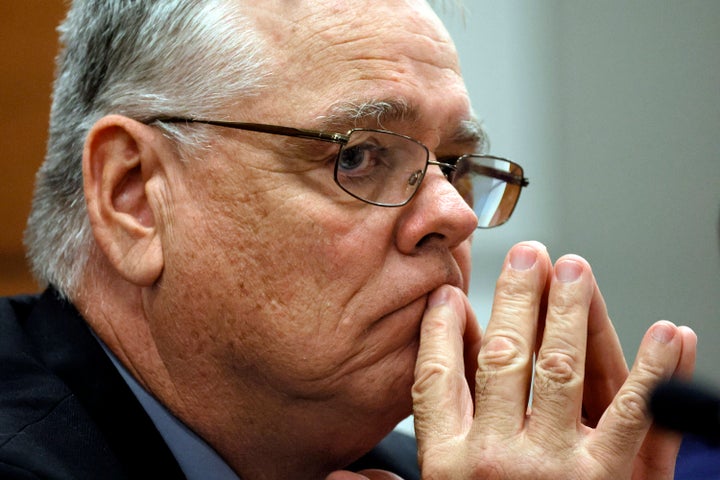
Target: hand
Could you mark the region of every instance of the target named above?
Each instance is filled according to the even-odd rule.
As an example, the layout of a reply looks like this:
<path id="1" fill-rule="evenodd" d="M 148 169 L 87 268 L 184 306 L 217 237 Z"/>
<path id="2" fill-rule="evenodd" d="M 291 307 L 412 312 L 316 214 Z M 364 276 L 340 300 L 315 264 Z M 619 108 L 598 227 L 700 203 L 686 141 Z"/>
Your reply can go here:
<path id="1" fill-rule="evenodd" d="M 413 390 L 415 424 L 423 479 L 657 479 L 671 479 L 680 437 L 652 427 L 646 408 L 651 390 L 658 382 L 673 375 L 689 376 L 694 368 L 696 336 L 690 329 L 662 321 L 653 325 L 643 338 L 632 370 L 628 372 L 620 346 L 589 265 L 579 256 L 563 256 L 553 267 L 544 246 L 530 241 L 515 246 L 508 255 L 497 285 L 491 318 L 481 342 L 466 296 L 456 288 L 444 285 L 431 295 L 421 328 L 421 340 Z M 532 384 L 532 407 L 527 408 Z M 466 370 L 476 370 L 476 374 L 466 377 Z"/>
<path id="2" fill-rule="evenodd" d="M 348 471 L 336 471 L 327 476 L 325 480 L 402 480 L 402 478 L 392 473 L 386 471 L 373 469 L 371 470 L 365 470 L 355 473 Z"/>

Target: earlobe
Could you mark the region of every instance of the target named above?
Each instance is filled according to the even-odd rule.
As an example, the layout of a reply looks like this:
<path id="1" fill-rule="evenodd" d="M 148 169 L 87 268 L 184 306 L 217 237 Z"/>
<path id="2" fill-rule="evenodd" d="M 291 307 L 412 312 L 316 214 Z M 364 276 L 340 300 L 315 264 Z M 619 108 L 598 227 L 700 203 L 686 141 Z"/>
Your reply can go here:
<path id="1" fill-rule="evenodd" d="M 162 245 L 157 222 L 159 216 L 153 210 L 153 204 L 148 197 L 148 184 L 161 179 L 161 165 L 159 157 L 157 137 L 149 127 L 126 117 L 111 115 L 101 119 L 92 128 L 87 137 L 83 154 L 83 167 L 84 187 L 89 218 L 98 247 L 118 273 L 128 281 L 139 286 L 151 286 L 160 276 L 164 265 Z"/>

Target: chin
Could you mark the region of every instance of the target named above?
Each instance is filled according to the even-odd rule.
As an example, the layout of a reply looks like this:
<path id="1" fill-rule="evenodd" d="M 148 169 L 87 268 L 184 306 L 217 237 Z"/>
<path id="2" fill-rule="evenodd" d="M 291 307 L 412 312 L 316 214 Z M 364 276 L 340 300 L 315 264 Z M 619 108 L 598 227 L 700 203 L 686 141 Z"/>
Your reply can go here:
<path id="1" fill-rule="evenodd" d="M 368 398 L 369 404 L 374 405 L 375 409 L 372 413 L 378 417 L 382 417 L 391 428 L 412 413 L 412 397 L 411 392 L 414 381 L 414 373 L 418 349 L 418 341 L 414 341 L 387 358 L 391 365 L 387 365 L 387 362 L 379 368 L 375 379 L 374 398 Z"/>
<path id="2" fill-rule="evenodd" d="M 398 423 L 412 414 L 412 403 L 411 388 L 414 381 L 414 368 L 418 345 L 408 345 L 402 352 L 398 351 L 393 357 L 377 364 L 373 374 L 365 378 L 361 388 L 354 388 L 346 394 L 346 403 L 336 411 L 340 414 L 332 420 L 336 422 L 332 427 L 328 424 L 322 450 L 332 458 L 336 468 L 342 468 L 361 457 L 372 449 L 396 427 Z"/>

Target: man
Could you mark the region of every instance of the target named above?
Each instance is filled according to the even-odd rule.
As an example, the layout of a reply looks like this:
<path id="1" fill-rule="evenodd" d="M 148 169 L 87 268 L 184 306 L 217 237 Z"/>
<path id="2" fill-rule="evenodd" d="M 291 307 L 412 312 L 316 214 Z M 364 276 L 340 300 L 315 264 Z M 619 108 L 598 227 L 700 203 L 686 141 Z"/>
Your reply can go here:
<path id="1" fill-rule="evenodd" d="M 364 477 L 343 469 L 372 449 L 409 413 L 415 414 L 419 461 L 423 478 L 671 478 L 679 438 L 652 428 L 645 409 L 650 390 L 661 378 L 691 373 L 695 348 L 693 331 L 662 321 L 649 329 L 629 375 L 589 265 L 577 256 L 564 256 L 553 266 L 543 245 L 527 241 L 511 249 L 498 283 L 492 319 L 482 336 L 466 297 L 470 267 L 470 238 L 477 226 L 493 227 L 507 220 L 526 181 L 516 163 L 482 155 L 483 135 L 473 116 L 451 39 L 426 2 L 403 0 L 325 1 L 109 1 L 75 1 L 61 30 L 65 48 L 58 62 L 47 160 L 41 169 L 26 238 L 35 274 L 52 287 L 40 298 L 9 299 L 3 305 L 1 473 L 9 478 L 234 478 L 353 479 Z M 389 472 L 364 470 L 366 478 L 390 478 Z M 393 468 L 369 459 L 361 467 Z M 532 410 L 526 409 L 533 384 Z"/>

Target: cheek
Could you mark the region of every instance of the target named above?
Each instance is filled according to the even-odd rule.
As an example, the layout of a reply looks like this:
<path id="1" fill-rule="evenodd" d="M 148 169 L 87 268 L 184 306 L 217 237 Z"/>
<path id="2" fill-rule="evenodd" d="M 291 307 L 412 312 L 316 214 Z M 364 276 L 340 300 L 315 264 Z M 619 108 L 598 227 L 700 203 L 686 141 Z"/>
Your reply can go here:
<path id="1" fill-rule="evenodd" d="M 184 313 L 190 313 L 218 338 L 225 338 L 235 357 L 248 357 L 248 352 L 258 352 L 256 359 L 244 358 L 249 362 L 262 364 L 266 372 L 272 371 L 279 376 L 316 377 L 328 374 L 349 357 L 355 356 L 362 343 L 359 339 L 365 327 L 359 323 L 341 323 L 347 303 L 358 290 L 362 290 L 369 277 L 382 268 L 383 251 L 370 240 L 378 237 L 356 222 L 340 221 L 341 216 L 295 208 L 286 202 L 281 208 L 270 208 L 256 199 L 254 204 L 228 206 L 224 202 L 193 216 L 192 225 L 185 233 L 185 240 L 174 256 L 177 260 L 167 269 L 176 272 L 175 284 L 185 282 L 185 288 L 193 293 L 194 300 Z"/>
<path id="2" fill-rule="evenodd" d="M 382 269 L 388 255 L 388 249 L 393 244 L 389 238 L 390 232 L 372 225 L 368 222 L 353 222 L 353 225 L 341 225 L 335 224 L 332 228 L 326 229 L 326 235 L 320 245 L 319 252 L 324 259 L 324 271 L 329 281 L 334 285 L 339 287 L 344 284 L 346 288 L 351 288 L 351 285 L 362 285 L 372 276 Z"/>
<path id="3" fill-rule="evenodd" d="M 393 383 L 411 384 L 416 350 L 412 345 L 394 346 L 391 354 L 379 351 L 389 339 L 367 334 L 372 318 L 357 318 L 346 307 L 353 298 L 377 299 L 386 292 L 372 292 L 373 277 L 380 276 L 391 244 L 389 222 L 381 223 L 362 206 L 356 211 L 332 200 L 288 195 L 288 190 L 259 192 L 250 199 L 227 194 L 218 185 L 209 199 L 188 196 L 188 202 L 177 202 L 174 241 L 168 245 L 168 260 L 164 281 L 169 292 L 176 292 L 166 315 L 165 335 L 176 345 L 181 344 L 186 357 L 179 360 L 183 368 L 190 369 L 190 359 L 203 357 L 237 381 L 239 388 L 250 383 L 269 384 L 288 395 L 315 398 L 338 394 L 349 401 L 374 391 L 380 397 L 379 390 Z M 395 335 L 385 335 L 397 343 L 406 342 Z"/>
<path id="4" fill-rule="evenodd" d="M 349 305 L 356 305 L 358 298 L 378 300 L 382 292 L 373 292 L 374 279 L 383 269 L 387 241 L 381 241 L 381 233 L 357 222 L 331 221 L 332 216 L 321 215 L 298 223 L 288 230 L 295 232 L 290 238 L 276 238 L 271 255 L 265 259 L 264 272 L 273 272 L 272 278 L 256 276 L 255 297 L 261 291 L 264 295 L 261 306 L 245 315 L 253 324 L 250 328 L 256 336 L 251 347 L 246 342 L 247 336 L 238 342 L 238 349 L 258 349 L 263 355 L 256 360 L 265 367 L 266 380 L 292 396 L 322 398 L 331 395 L 355 398 L 372 391 L 380 398 L 381 378 L 388 380 L 394 378 L 401 383 L 411 381 L 416 352 L 411 348 L 403 349 L 398 345 L 386 345 L 393 342 L 404 343 L 407 339 L 398 340 L 399 335 L 381 339 L 370 324 L 378 319 L 357 314 Z M 249 325 L 243 324 L 237 327 L 247 329 Z"/>

